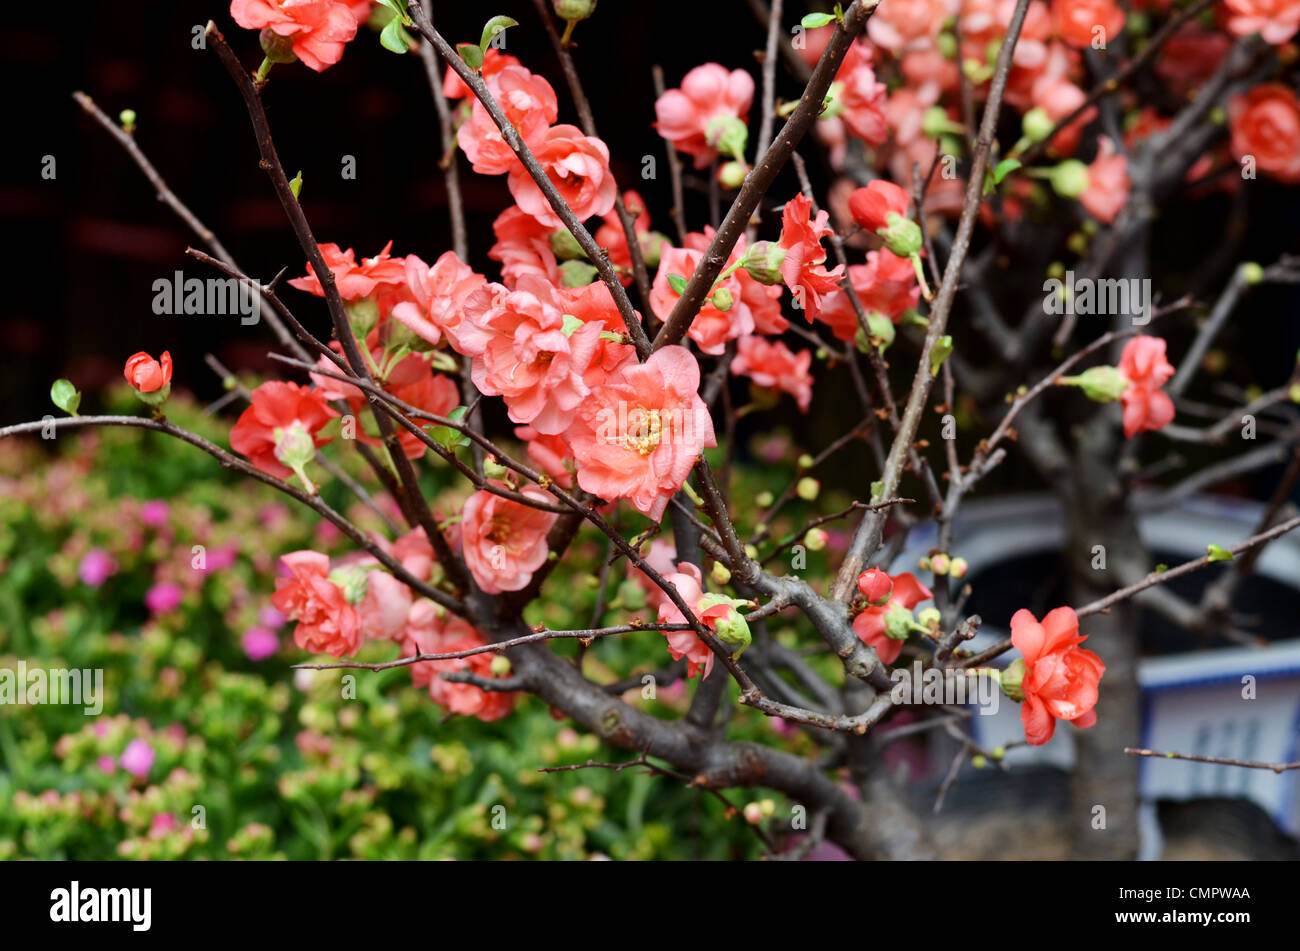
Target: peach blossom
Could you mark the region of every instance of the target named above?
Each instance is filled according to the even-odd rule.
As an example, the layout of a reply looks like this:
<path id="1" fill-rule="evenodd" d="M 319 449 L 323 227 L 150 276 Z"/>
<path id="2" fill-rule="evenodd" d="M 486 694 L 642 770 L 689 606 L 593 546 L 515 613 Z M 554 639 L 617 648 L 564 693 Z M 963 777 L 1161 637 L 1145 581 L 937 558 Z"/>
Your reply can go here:
<path id="1" fill-rule="evenodd" d="M 534 147 L 535 157 L 560 195 L 579 220 L 605 214 L 613 207 L 617 191 L 615 181 L 609 167 L 609 152 L 604 142 L 597 138 L 584 135 L 580 129 L 571 125 L 556 125 L 547 130 Z M 521 163 L 509 169 L 508 184 L 512 195 L 520 208 L 544 225 L 551 228 L 563 227 L 563 223 Z"/>
<path id="2" fill-rule="evenodd" d="M 806 412 L 811 400 L 813 379 L 809 372 L 812 356 L 811 350 L 802 350 L 796 355 L 780 340 L 770 341 L 759 335 L 742 337 L 738 343 L 737 354 L 731 365 L 731 373 L 748 376 L 759 386 L 778 389 L 794 397 L 801 412 Z"/>

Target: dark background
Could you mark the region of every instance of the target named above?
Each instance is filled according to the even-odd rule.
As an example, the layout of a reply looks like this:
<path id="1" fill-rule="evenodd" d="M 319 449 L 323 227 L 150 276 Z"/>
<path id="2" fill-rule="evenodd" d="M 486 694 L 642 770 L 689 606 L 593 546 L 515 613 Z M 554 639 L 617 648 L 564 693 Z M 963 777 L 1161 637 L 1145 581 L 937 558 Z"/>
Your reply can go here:
<path id="1" fill-rule="evenodd" d="M 241 327 L 238 317 L 155 316 L 152 282 L 182 269 L 187 277 L 219 277 L 183 254 L 197 240 L 163 204 L 119 145 L 72 101 L 72 90 L 83 89 L 112 117 L 128 106 L 138 113 L 137 141 L 181 199 L 214 231 L 250 275 L 266 280 L 287 265 L 292 276 L 303 273 L 303 258 L 263 171 L 243 103 L 213 50 L 192 48 L 193 30 L 212 16 L 250 70 L 262 60 L 255 32 L 236 27 L 223 0 L 160 0 L 9 7 L 0 47 L 6 102 L 6 181 L 0 189 L 5 245 L 0 423 L 36 418 L 51 410 L 47 390 L 54 377 L 69 376 L 86 394 L 85 408 L 95 409 L 94 388 L 120 379 L 122 362 L 131 352 L 171 350 L 177 386 L 214 400 L 222 389 L 202 357 L 211 351 L 232 368 L 274 371 L 264 355 L 275 343 L 265 325 Z M 288 172 L 304 171 L 303 204 L 318 240 L 355 248 L 359 257 L 374 254 L 391 238 L 395 254 L 417 253 L 430 262 L 450 246 L 436 117 L 420 57 L 387 53 L 370 30 L 361 29 L 339 63 L 319 75 L 298 63 L 277 67 L 264 96 L 280 156 Z M 662 63 L 670 87 L 692 66 L 712 60 L 760 75 L 755 55 L 766 35 L 746 3 L 601 1 L 594 18 L 578 26 L 575 56 L 620 185 L 640 189 L 657 229 L 669 233 L 670 190 L 663 144 L 653 130 L 652 64 Z M 1260 179 L 1237 202 L 1223 194 L 1176 204 L 1161 217 L 1151 246 L 1155 286 L 1167 301 L 1188 290 L 1212 300 L 1233 261 L 1253 258 L 1269 264 L 1282 250 L 1300 251 L 1300 191 Z M 1241 304 L 1220 344 L 1231 353 L 1231 376 L 1270 387 L 1287 379 L 1299 344 L 1297 292 L 1288 288 L 1257 290 Z M 511 13 L 522 25 L 507 32 L 507 49 L 556 87 L 562 123 L 578 121 L 551 47 L 529 0 L 496 0 L 491 4 L 436 3 L 435 22 L 451 42 L 475 40 L 489 15 Z M 504 178 L 474 175 L 459 155 L 470 226 L 471 264 L 492 279 L 499 273 L 485 252 L 492 242 L 491 222 L 511 201 Z M 798 426 L 802 442 L 823 446 L 853 423 L 833 408 L 853 399 L 843 372 L 818 374 L 819 398 L 806 419 L 783 400 L 776 419 Z M 1008 260 L 1003 272 L 1020 290 L 1004 296 L 1013 322 L 1041 288 L 1025 276 L 1039 264 Z M 284 297 L 310 328 L 328 333 L 324 303 L 288 289 Z M 707 196 L 688 180 L 687 223 L 696 230 L 707 221 Z M 1193 325 L 1177 317 L 1162 325 L 1176 363 Z M 802 146 L 820 194 L 829 178 L 818 148 Z M 999 360 L 966 334 L 957 341 L 972 362 Z M 773 205 L 792 194 L 798 185 L 787 169 L 772 190 Z M 801 89 L 781 68 L 777 95 L 793 99 Z M 640 175 L 642 156 L 655 155 L 659 176 L 647 182 Z M 44 155 L 56 156 L 57 179 L 39 177 Z M 344 155 L 356 156 L 356 180 L 340 177 Z M 785 20 L 794 25 L 807 7 L 789 2 Z M 910 373 L 910 358 L 895 359 L 900 384 Z M 1241 243 L 1238 251 L 1215 255 L 1229 235 Z"/>

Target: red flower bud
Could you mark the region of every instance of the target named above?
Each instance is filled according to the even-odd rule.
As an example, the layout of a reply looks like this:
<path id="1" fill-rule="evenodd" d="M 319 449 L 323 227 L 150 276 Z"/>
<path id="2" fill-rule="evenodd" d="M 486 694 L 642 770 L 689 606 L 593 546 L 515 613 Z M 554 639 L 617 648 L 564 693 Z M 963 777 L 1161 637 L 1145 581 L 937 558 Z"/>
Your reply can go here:
<path id="1" fill-rule="evenodd" d="M 150 393 L 161 389 L 169 384 L 172 378 L 172 360 L 168 351 L 164 351 L 159 362 L 144 352 L 138 352 L 127 359 L 124 369 L 124 377 L 134 387 L 142 393 Z"/>
<path id="2" fill-rule="evenodd" d="M 877 568 L 872 568 L 863 572 L 859 577 L 857 582 L 859 590 L 869 603 L 876 606 L 886 604 L 893 592 L 893 581 L 887 573 Z"/>

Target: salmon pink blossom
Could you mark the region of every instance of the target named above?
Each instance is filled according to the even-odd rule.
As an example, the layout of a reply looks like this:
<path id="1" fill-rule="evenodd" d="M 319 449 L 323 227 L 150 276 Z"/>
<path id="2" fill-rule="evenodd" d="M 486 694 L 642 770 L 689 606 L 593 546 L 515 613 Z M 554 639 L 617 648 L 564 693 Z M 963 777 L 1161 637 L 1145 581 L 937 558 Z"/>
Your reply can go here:
<path id="1" fill-rule="evenodd" d="M 361 646 L 363 634 L 359 615 L 339 585 L 330 578 L 330 561 L 327 555 L 309 550 L 301 550 L 282 556 L 281 560 L 289 575 L 276 580 L 276 590 L 271 599 L 273 606 L 291 620 L 298 622 L 294 632 L 295 643 L 302 649 L 338 657 L 354 654 Z"/>
<path id="2" fill-rule="evenodd" d="M 454 714 L 473 716 L 485 721 L 500 720 L 512 711 L 518 694 L 514 692 L 486 691 L 474 685 L 445 680 L 442 673 L 468 672 L 484 678 L 494 678 L 498 675 L 493 670 L 493 652 L 483 651 L 465 657 L 419 662 L 410 665 L 413 685 L 418 689 L 425 688 L 434 702 Z M 485 646 L 487 642 L 476 629 L 464 620 L 446 615 L 442 609 L 427 599 L 420 599 L 411 606 L 403 642 L 402 656 L 409 657 L 421 654 L 457 653 Z"/>
<path id="3" fill-rule="evenodd" d="M 172 360 L 168 351 L 164 351 L 159 360 L 155 360 L 145 352 L 138 352 L 127 359 L 124 369 L 124 377 L 135 389 L 142 393 L 151 393 L 161 390 L 170 384 L 173 369 Z"/>
<path id="4" fill-rule="evenodd" d="M 455 327 L 460 323 L 464 303 L 469 294 L 486 283 L 486 278 L 476 273 L 452 251 L 446 251 L 431 267 L 416 255 L 408 255 L 403 263 L 405 280 L 413 300 L 399 302 L 393 307 L 391 316 L 420 337 L 436 346 L 442 341 L 444 327 Z"/>
<path id="5" fill-rule="evenodd" d="M 1051 9 L 1052 20 L 1059 36 L 1067 44 L 1078 49 L 1093 48 L 1094 40 L 1098 40 L 1108 46 L 1117 38 L 1125 23 L 1125 11 L 1113 0 L 1052 0 Z"/>
<path id="6" fill-rule="evenodd" d="M 1131 182 L 1127 170 L 1127 157 L 1117 153 L 1114 144 L 1108 137 L 1100 136 L 1097 156 L 1087 170 L 1088 186 L 1079 197 L 1080 204 L 1096 219 L 1107 224 L 1112 224 L 1127 202 L 1131 186 Z"/>
<path id="7" fill-rule="evenodd" d="M 329 442 L 329 437 L 320 437 L 320 431 L 330 419 L 338 416 L 318 391 L 292 382 L 267 381 L 252 391 L 249 407 L 244 410 L 229 434 L 232 449 L 247 457 L 254 466 L 279 478 L 285 478 L 302 467 L 315 453 L 315 449 Z"/>
<path id="8" fill-rule="evenodd" d="M 853 627 L 860 640 L 874 648 L 883 663 L 892 664 L 898 657 L 908 634 L 916 626 L 912 611 L 918 604 L 933 597 L 932 593 L 910 572 L 887 577 L 893 584 L 887 600 L 881 604 L 871 604 L 854 618 Z M 873 592 L 883 588 L 883 584 L 877 580 L 872 587 Z"/>
<path id="9" fill-rule="evenodd" d="M 718 355 L 723 353 L 728 342 L 755 331 L 752 313 L 744 300 L 744 292 L 736 270 L 716 285 L 691 323 L 687 334 L 705 354 Z M 689 281 L 703 255 L 702 251 L 685 248 L 674 248 L 665 241 L 660 247 L 660 263 L 651 291 L 651 307 L 660 320 L 667 320 L 681 294 L 672 286 L 671 277 Z"/>
<path id="10" fill-rule="evenodd" d="M 479 490 L 469 497 L 462 511 L 461 536 L 466 564 L 479 587 L 488 594 L 520 590 L 527 586 L 533 575 L 546 561 L 548 553 L 547 536 L 558 515 L 501 496 L 485 490 Z M 535 486 L 525 486 L 518 491 L 529 498 L 544 503 L 552 501 L 548 494 Z"/>
<path id="11" fill-rule="evenodd" d="M 359 265 L 356 261 L 353 249 L 342 250 L 337 244 L 329 243 L 318 245 L 326 265 L 334 276 L 335 284 L 341 298 L 346 301 L 358 300 L 370 296 L 383 285 L 400 286 L 407 280 L 404 259 L 391 257 L 390 252 L 392 245 L 391 241 L 373 258 L 363 258 Z M 325 294 L 311 263 L 307 262 L 306 276 L 287 281 L 291 286 L 321 297 Z"/>
<path id="12" fill-rule="evenodd" d="M 1295 0 L 1224 0 L 1229 14 L 1227 22 L 1227 29 L 1236 36 L 1243 37 L 1258 33 L 1267 43 L 1278 46 L 1290 40 L 1300 29 L 1300 3 Z"/>
<path id="13" fill-rule="evenodd" d="M 1127 341 L 1122 352 L 1119 367 L 1121 373 L 1129 382 L 1129 386 L 1119 395 L 1123 411 L 1123 424 L 1126 437 L 1131 438 L 1139 432 L 1149 430 L 1158 430 L 1173 420 L 1176 411 L 1171 398 L 1160 388 L 1173 376 L 1175 368 L 1168 362 L 1166 355 L 1166 341 L 1162 338 L 1140 334 Z"/>
<path id="14" fill-rule="evenodd" d="M 1023 667 L 1003 674 L 1004 691 L 1010 686 L 1009 696 L 1023 693 L 1021 716 L 1027 742 L 1031 745 L 1043 745 L 1053 737 L 1056 719 L 1067 720 L 1082 728 L 1095 724 L 1099 682 L 1106 668 L 1096 654 L 1077 645 L 1087 638 L 1078 634 L 1078 619 L 1072 607 L 1060 607 L 1049 612 L 1040 623 L 1030 611 L 1021 608 L 1011 619 L 1012 643 L 1024 656 Z M 1023 670 L 1023 677 L 1017 685 L 1016 678 Z"/>
<path id="15" fill-rule="evenodd" d="M 736 355 L 731 365 L 732 374 L 748 376 L 759 386 L 778 389 L 794 397 L 801 412 L 806 412 L 811 401 L 813 380 L 809 370 L 812 358 L 811 350 L 802 350 L 796 355 L 781 340 L 771 341 L 757 335 L 740 338 Z"/>
<path id="16" fill-rule="evenodd" d="M 698 362 L 684 347 L 673 345 L 657 350 L 643 363 L 628 362 L 578 408 L 573 423 L 565 434 L 576 459 L 578 486 L 606 500 L 625 498 L 650 519 L 660 520 L 671 496 L 680 489 L 703 449 L 717 445 L 711 418 L 698 392 L 700 378 Z"/>
<path id="17" fill-rule="evenodd" d="M 539 140 L 533 150 L 537 160 L 558 192 L 579 220 L 606 214 L 614 205 L 617 192 L 616 183 L 610 170 L 608 148 L 600 139 L 585 135 L 574 125 L 551 126 Z M 520 163 L 509 171 L 508 186 L 519 208 L 550 229 L 564 227 L 564 223 L 551 207 L 544 194 Z"/>
<path id="18" fill-rule="evenodd" d="M 827 254 L 820 241 L 834 233 L 828 225 L 829 215 L 825 210 L 819 211 L 815 218 L 810 218 L 812 202 L 807 196 L 800 194 L 786 203 L 783 213 L 780 246 L 786 252 L 780 266 L 781 277 L 805 311 L 809 324 L 820 314 L 822 295 L 836 291 L 845 271 L 842 264 L 828 272 L 824 266 Z"/>
<path id="19" fill-rule="evenodd" d="M 692 631 L 662 631 L 668 642 L 669 653 L 676 660 L 686 659 L 688 666 L 687 677 L 694 678 L 702 669 L 704 678 L 711 673 L 715 657 L 713 650 Z M 703 595 L 701 570 L 691 562 L 680 562 L 676 571 L 665 575 L 665 580 L 674 585 L 682 599 L 694 614 Z M 682 624 L 689 621 L 671 599 L 664 594 L 658 604 L 658 620 L 662 623 Z"/>
<path id="20" fill-rule="evenodd" d="M 1244 94 L 1230 97 L 1227 107 L 1233 156 L 1240 162 L 1247 156 L 1253 156 L 1259 170 L 1282 182 L 1290 184 L 1300 183 L 1300 102 L 1292 89 L 1280 83 L 1270 82 L 1254 86 Z M 1300 2 L 1295 8 L 1300 11 Z"/>
<path id="21" fill-rule="evenodd" d="M 692 156 L 696 170 L 704 168 L 719 156 L 719 137 L 728 129 L 729 121 L 745 123 L 751 106 L 755 87 L 752 77 L 743 70 L 730 71 L 716 63 L 709 63 L 694 68 L 684 75 L 680 89 L 669 89 L 655 103 L 656 118 L 655 129 L 678 150 Z"/>
<path id="22" fill-rule="evenodd" d="M 511 65 L 505 67 L 488 81 L 489 89 L 509 121 L 529 147 L 535 150 L 559 114 L 555 92 L 548 81 L 521 66 Z M 505 141 L 494 121 L 481 101 L 475 98 L 469 120 L 463 123 L 457 131 L 457 142 L 471 162 L 474 171 L 486 175 L 505 174 L 520 165 L 518 157 Z"/>
<path id="23" fill-rule="evenodd" d="M 231 0 L 230 15 L 241 27 L 248 29 L 269 29 L 279 36 L 291 39 L 294 55 L 312 70 L 319 72 L 339 61 L 346 44 L 355 37 L 358 21 L 347 3 L 330 0 Z"/>

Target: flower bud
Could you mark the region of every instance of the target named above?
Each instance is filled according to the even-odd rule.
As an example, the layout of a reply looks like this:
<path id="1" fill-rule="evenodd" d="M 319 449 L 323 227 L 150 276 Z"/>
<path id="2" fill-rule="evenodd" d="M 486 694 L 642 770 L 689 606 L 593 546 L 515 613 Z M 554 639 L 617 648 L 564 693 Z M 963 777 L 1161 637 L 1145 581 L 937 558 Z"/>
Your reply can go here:
<path id="1" fill-rule="evenodd" d="M 716 584 L 723 585 L 729 583 L 731 576 L 731 572 L 725 565 L 720 562 L 714 562 L 711 571 L 711 578 Z"/>
<path id="2" fill-rule="evenodd" d="M 885 611 L 884 620 L 886 636 L 892 639 L 905 640 L 911 631 L 918 629 L 912 610 L 908 608 L 900 602 L 895 602 Z"/>
<path id="3" fill-rule="evenodd" d="M 132 109 L 122 109 L 119 115 L 119 122 L 123 131 L 129 134 L 135 130 L 137 119 L 137 113 Z"/>
<path id="4" fill-rule="evenodd" d="M 941 620 L 941 613 L 938 608 L 930 607 L 918 612 L 917 617 L 918 623 L 924 627 L 932 631 L 937 630 Z"/>
<path id="5" fill-rule="evenodd" d="M 890 212 L 887 227 L 876 229 L 885 241 L 886 247 L 897 256 L 906 258 L 919 253 L 923 244 L 923 237 L 919 225 L 914 221 L 895 212 Z"/>
<path id="6" fill-rule="evenodd" d="M 1022 119 L 1022 135 L 1031 143 L 1036 143 L 1046 138 L 1051 132 L 1055 125 L 1046 110 L 1041 107 L 1036 107 L 1026 112 Z"/>
<path id="7" fill-rule="evenodd" d="M 761 508 L 769 508 L 774 502 L 774 497 L 772 493 L 768 491 L 762 491 L 755 498 L 755 503 Z"/>
<path id="8" fill-rule="evenodd" d="M 968 562 L 963 558 L 957 557 L 951 559 L 948 573 L 950 577 L 958 579 L 962 578 L 967 574 L 968 568 Z"/>
<path id="9" fill-rule="evenodd" d="M 493 676 L 498 677 L 503 677 L 508 676 L 511 672 L 512 666 L 508 658 L 502 655 L 498 655 L 492 658 L 490 666 L 490 670 Z"/>
<path id="10" fill-rule="evenodd" d="M 796 493 L 798 497 L 806 501 L 812 501 L 817 498 L 820 490 L 820 483 L 815 479 L 811 477 L 804 477 L 799 480 L 796 486 Z"/>
<path id="11" fill-rule="evenodd" d="M 573 234 L 566 228 L 562 228 L 551 233 L 549 237 L 549 243 L 552 250 L 558 259 L 564 261 L 585 259 L 586 255 Z"/>
<path id="12" fill-rule="evenodd" d="M 748 169 L 744 161 L 734 160 L 722 164 L 717 171 L 718 182 L 724 187 L 730 190 L 739 189 L 743 184 L 748 173 Z"/>
<path id="13" fill-rule="evenodd" d="M 936 138 L 954 131 L 959 127 L 949 118 L 947 111 L 943 106 L 933 105 L 924 110 L 922 118 L 922 131 L 927 137 Z"/>
<path id="14" fill-rule="evenodd" d="M 328 580 L 339 588 L 349 604 L 357 605 L 365 598 L 368 588 L 368 578 L 369 570 L 358 565 L 339 567 L 329 573 Z"/>
<path id="15" fill-rule="evenodd" d="M 882 352 L 892 345 L 896 337 L 896 328 L 891 320 L 878 312 L 872 311 L 865 314 L 870 333 L 870 337 L 859 327 L 855 340 L 855 344 L 860 352 L 867 353 L 870 347 L 874 345 Z"/>
<path id="16" fill-rule="evenodd" d="M 1248 285 L 1255 285 L 1260 283 L 1263 279 L 1264 274 L 1262 266 L 1255 262 L 1244 262 L 1240 267 L 1240 273 L 1243 281 Z"/>
<path id="17" fill-rule="evenodd" d="M 781 265 L 785 259 L 786 251 L 778 244 L 768 241 L 759 241 L 748 247 L 741 261 L 741 265 L 748 274 L 761 284 L 770 286 L 782 284 Z"/>
<path id="18" fill-rule="evenodd" d="M 657 268 L 660 262 L 660 250 L 663 243 L 669 240 L 664 234 L 655 231 L 638 234 L 638 241 L 646 265 L 650 268 Z"/>
<path id="19" fill-rule="evenodd" d="M 857 581 L 858 590 L 869 603 L 874 606 L 880 606 L 886 604 L 892 595 L 893 585 L 893 579 L 884 571 L 878 568 L 869 568 L 861 573 Z"/>
<path id="20" fill-rule="evenodd" d="M 1062 377 L 1057 381 L 1058 385 L 1071 385 L 1080 387 L 1088 398 L 1096 402 L 1103 403 L 1115 402 L 1131 384 L 1118 368 L 1111 366 L 1098 366 L 1090 368 L 1080 375 L 1073 377 Z"/>
<path id="21" fill-rule="evenodd" d="M 931 556 L 930 563 L 931 569 L 935 575 L 942 576 L 948 573 L 950 566 L 950 557 L 945 553 L 936 553 Z"/>
<path id="22" fill-rule="evenodd" d="M 809 551 L 820 551 L 824 549 L 828 543 L 829 537 L 828 533 L 824 530 L 820 528 L 812 528 L 806 532 L 803 540 L 806 547 Z"/>
<path id="23" fill-rule="evenodd" d="M 594 282 L 598 277 L 598 271 L 595 266 L 584 260 L 568 260 L 559 265 L 562 286 L 566 288 L 573 288 L 584 287 Z"/>
<path id="24" fill-rule="evenodd" d="M 371 298 L 363 298 L 352 301 L 345 302 L 344 306 L 354 335 L 359 339 L 363 340 L 378 323 L 380 315 L 377 302 Z"/>
<path id="25" fill-rule="evenodd" d="M 706 142 L 720 153 L 730 156 L 741 161 L 747 144 L 748 130 L 744 121 L 733 115 L 719 115 L 709 120 L 705 128 Z"/>
<path id="26" fill-rule="evenodd" d="M 1082 161 L 1071 159 L 1061 163 L 1050 170 L 1049 177 L 1050 182 L 1055 192 L 1062 197 L 1069 199 L 1076 199 L 1089 188 L 1089 175 L 1087 166 Z"/>
<path id="27" fill-rule="evenodd" d="M 797 461 L 797 465 L 799 469 L 804 470 L 810 469 L 814 466 L 815 462 L 814 458 L 810 455 L 805 453 L 800 455 Z"/>
<path id="28" fill-rule="evenodd" d="M 761 806 L 756 802 L 752 802 L 745 805 L 743 813 L 746 821 L 752 825 L 757 825 L 762 821 L 763 815 Z"/>
<path id="29" fill-rule="evenodd" d="M 597 0 L 552 0 L 553 8 L 557 17 L 566 21 L 580 21 L 588 18 L 593 14 L 596 7 Z"/>
<path id="30" fill-rule="evenodd" d="M 730 311 L 734 303 L 732 292 L 725 287 L 719 287 L 711 296 L 713 307 L 719 311 L 724 313 Z"/>
<path id="31" fill-rule="evenodd" d="M 637 611 L 643 609 L 647 603 L 645 591 L 637 582 L 630 578 L 622 582 L 618 589 L 617 599 L 628 611 Z"/>
<path id="32" fill-rule="evenodd" d="M 1017 702 L 1024 702 L 1024 696 L 1022 685 L 1026 669 L 1024 658 L 1018 658 L 1000 673 L 1000 681 L 1002 692 L 1011 699 Z"/>

